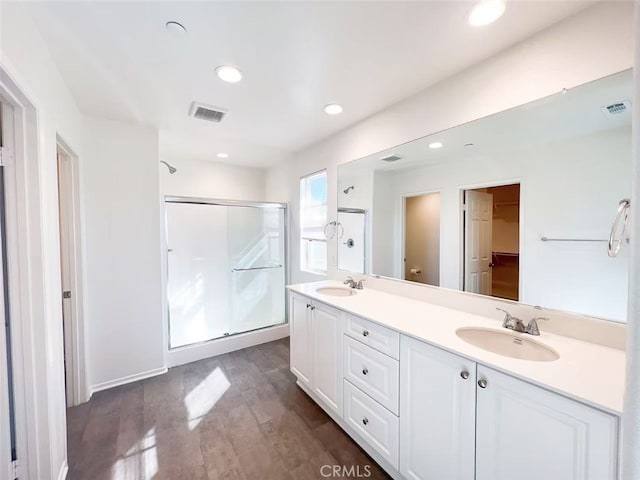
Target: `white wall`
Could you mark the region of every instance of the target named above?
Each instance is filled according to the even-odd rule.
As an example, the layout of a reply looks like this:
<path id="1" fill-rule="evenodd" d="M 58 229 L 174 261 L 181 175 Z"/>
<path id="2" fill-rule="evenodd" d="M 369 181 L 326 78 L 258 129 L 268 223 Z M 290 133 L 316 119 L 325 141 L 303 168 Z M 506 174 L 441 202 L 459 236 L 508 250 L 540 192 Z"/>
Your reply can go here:
<path id="1" fill-rule="evenodd" d="M 158 134 L 157 130 L 106 120 L 84 117 L 84 166 L 83 181 L 85 209 L 86 251 L 86 297 L 89 340 L 87 351 L 89 356 L 90 384 L 94 390 L 104 388 L 130 376 L 138 376 L 162 370 L 164 366 L 163 298 L 161 276 L 161 241 Z"/>
<path id="2" fill-rule="evenodd" d="M 160 174 L 162 195 L 167 195 L 255 201 L 265 201 L 265 184 L 266 172 L 262 169 L 236 166 L 207 161 L 169 158 L 162 158 L 179 170 L 171 176 L 163 164 L 161 166 Z"/>
<path id="3" fill-rule="evenodd" d="M 0 7 L 0 66 L 27 96 L 37 111 L 39 143 L 39 177 L 32 180 L 40 186 L 40 219 L 32 234 L 38 235 L 42 242 L 42 257 L 33 261 L 42 261 L 41 277 L 33 281 L 42 282 L 42 291 L 31 291 L 34 314 L 30 327 L 36 334 L 32 349 L 25 353 L 30 355 L 37 370 L 32 384 L 27 386 L 28 402 L 33 409 L 28 418 L 29 428 L 36 432 L 38 451 L 29 451 L 29 458 L 22 458 L 21 465 L 24 478 L 57 479 L 66 464 L 66 426 L 63 359 L 63 345 L 57 200 L 56 133 L 82 158 L 82 127 L 80 114 L 31 18 L 19 2 L 1 2 Z M 45 305 L 41 312 L 34 311 L 42 301 Z"/>
<path id="4" fill-rule="evenodd" d="M 569 88 L 633 67 L 633 3 L 608 2 L 596 5 L 556 25 L 494 57 L 431 87 L 328 139 L 299 152 L 294 159 L 270 169 L 267 180 L 267 191 L 269 198 L 275 201 L 290 201 L 292 217 L 292 283 L 318 279 L 300 271 L 295 240 L 299 234 L 297 187 L 300 176 L 325 168 L 328 172 L 329 221 L 335 218 L 337 191 L 337 165 L 386 149 L 399 144 L 556 93 L 565 88 Z M 329 244 L 329 276 L 336 276 L 336 245 Z"/>

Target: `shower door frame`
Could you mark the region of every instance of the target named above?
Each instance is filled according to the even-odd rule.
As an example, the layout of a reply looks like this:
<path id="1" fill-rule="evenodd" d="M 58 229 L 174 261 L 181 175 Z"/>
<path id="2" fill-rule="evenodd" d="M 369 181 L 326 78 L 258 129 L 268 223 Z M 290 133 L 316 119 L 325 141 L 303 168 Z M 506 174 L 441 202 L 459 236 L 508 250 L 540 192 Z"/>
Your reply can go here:
<path id="1" fill-rule="evenodd" d="M 233 351 L 285 337 L 289 335 L 289 315 L 286 289 L 289 279 L 289 239 L 288 235 L 289 217 L 289 209 L 287 203 L 222 199 L 213 198 L 166 195 L 163 199 L 163 223 L 162 247 L 164 252 L 163 261 L 164 304 L 162 309 L 165 313 L 164 331 L 165 339 L 165 366 L 170 367 L 180 365 L 201 359 Z M 169 280 L 169 262 L 167 205 L 173 203 L 234 207 L 263 208 L 278 208 L 284 210 L 283 222 L 284 258 L 284 291 L 283 295 L 285 319 L 284 323 L 269 325 L 255 329 L 239 332 L 178 347 L 171 348 L 170 341 L 170 308 L 168 294 Z"/>

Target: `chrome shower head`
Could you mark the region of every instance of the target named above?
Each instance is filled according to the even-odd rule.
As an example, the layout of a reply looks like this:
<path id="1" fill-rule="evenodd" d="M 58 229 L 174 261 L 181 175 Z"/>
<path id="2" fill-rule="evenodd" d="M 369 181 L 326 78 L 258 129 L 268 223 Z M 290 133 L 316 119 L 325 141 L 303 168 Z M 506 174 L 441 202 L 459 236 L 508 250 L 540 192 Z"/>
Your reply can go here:
<path id="1" fill-rule="evenodd" d="M 177 169 L 165 161 L 161 160 L 160 163 L 162 163 L 166 165 L 168 169 L 169 173 L 169 174 L 173 174 L 177 172 Z"/>
<path id="2" fill-rule="evenodd" d="M 344 194 L 348 194 L 351 189 L 352 191 L 355 187 L 353 186 L 354 185 L 350 186 L 343 190 Z"/>

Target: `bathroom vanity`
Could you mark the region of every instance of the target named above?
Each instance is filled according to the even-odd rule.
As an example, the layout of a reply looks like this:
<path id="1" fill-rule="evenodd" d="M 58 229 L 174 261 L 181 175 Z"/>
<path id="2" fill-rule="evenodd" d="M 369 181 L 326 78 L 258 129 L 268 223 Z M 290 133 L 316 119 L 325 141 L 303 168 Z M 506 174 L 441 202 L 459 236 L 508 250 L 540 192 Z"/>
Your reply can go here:
<path id="1" fill-rule="evenodd" d="M 538 337 L 501 328 L 500 313 L 493 319 L 371 289 L 356 290 L 328 281 L 289 286 L 291 369 L 301 387 L 394 478 L 453 480 L 605 480 L 618 478 L 618 447 L 624 385 L 624 351 L 545 332 L 543 323 Z"/>

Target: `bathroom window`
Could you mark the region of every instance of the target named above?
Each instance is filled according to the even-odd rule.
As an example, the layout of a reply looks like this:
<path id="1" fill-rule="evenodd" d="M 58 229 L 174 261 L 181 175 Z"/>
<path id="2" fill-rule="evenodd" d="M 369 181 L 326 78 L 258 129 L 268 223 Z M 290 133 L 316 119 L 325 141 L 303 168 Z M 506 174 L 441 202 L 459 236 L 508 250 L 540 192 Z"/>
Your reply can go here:
<path id="1" fill-rule="evenodd" d="M 326 170 L 300 178 L 300 216 L 301 236 L 300 240 L 301 270 L 318 274 L 327 274 L 327 240 L 324 234 L 324 229 L 327 222 L 327 172 Z"/>

